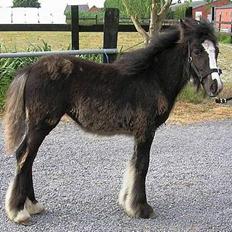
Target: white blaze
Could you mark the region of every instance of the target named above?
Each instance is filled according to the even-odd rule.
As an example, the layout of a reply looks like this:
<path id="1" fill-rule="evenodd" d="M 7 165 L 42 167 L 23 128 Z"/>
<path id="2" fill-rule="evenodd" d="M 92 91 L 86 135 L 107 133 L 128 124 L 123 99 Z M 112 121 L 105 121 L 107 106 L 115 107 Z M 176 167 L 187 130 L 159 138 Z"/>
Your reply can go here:
<path id="1" fill-rule="evenodd" d="M 208 53 L 209 59 L 209 63 L 210 69 L 219 69 L 217 65 L 216 60 L 215 47 L 212 41 L 208 40 L 205 40 L 202 44 L 202 45 L 207 53 Z M 223 85 L 218 72 L 213 72 L 211 75 L 212 79 L 217 81 L 218 85 L 218 89 L 222 89 L 222 87 Z"/>

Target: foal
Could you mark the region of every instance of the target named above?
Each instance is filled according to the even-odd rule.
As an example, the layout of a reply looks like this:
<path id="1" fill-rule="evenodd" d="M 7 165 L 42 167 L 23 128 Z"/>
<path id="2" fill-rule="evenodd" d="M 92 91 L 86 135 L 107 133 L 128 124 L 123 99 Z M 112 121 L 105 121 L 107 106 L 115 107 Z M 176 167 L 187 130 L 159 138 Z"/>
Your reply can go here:
<path id="1" fill-rule="evenodd" d="M 8 92 L 5 119 L 5 131 L 6 147 L 9 152 L 15 152 L 17 161 L 17 170 L 16 175 L 7 190 L 5 206 L 8 217 L 16 223 L 26 223 L 33 214 L 39 213 L 44 210 L 43 206 L 35 199 L 32 176 L 32 166 L 38 150 L 45 137 L 58 123 L 64 114 L 70 116 L 80 127 L 89 132 L 100 134 L 116 134 L 120 133 L 133 135 L 135 143 L 133 156 L 129 163 L 122 188 L 119 195 L 119 203 L 129 216 L 133 217 L 150 218 L 153 212 L 152 207 L 148 204 L 145 189 L 145 181 L 149 163 L 150 148 L 157 128 L 166 121 L 178 94 L 192 76 L 197 84 L 201 84 L 209 96 L 215 96 L 222 90 L 222 83 L 220 77 L 220 71 L 217 66 L 216 61 L 218 49 L 215 35 L 210 25 L 204 22 L 187 19 L 181 22 L 178 27 L 160 35 L 152 41 L 148 47 L 126 54 L 112 64 L 98 64 L 67 56 L 47 56 L 18 73 L 11 85 Z"/>

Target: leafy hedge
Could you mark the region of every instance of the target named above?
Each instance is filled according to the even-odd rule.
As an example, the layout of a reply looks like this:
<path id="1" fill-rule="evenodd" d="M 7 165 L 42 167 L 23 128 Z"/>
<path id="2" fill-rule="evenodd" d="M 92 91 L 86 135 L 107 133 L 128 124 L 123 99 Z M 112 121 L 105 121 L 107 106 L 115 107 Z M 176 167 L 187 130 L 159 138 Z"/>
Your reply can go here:
<path id="1" fill-rule="evenodd" d="M 198 104 L 202 103 L 206 98 L 206 95 L 202 89 L 201 88 L 198 92 L 195 86 L 191 83 L 188 83 L 184 89 L 183 89 L 179 95 L 177 100 L 179 101 L 190 102 L 188 103 Z"/>
<path id="2" fill-rule="evenodd" d="M 38 58 L 36 57 L 26 57 L 24 58 L 12 58 L 0 59 L 0 112 L 3 111 L 5 102 L 6 92 L 17 70 L 38 60 Z M 51 51 L 51 46 L 49 45 L 45 42 L 44 41 L 42 47 L 38 46 L 30 46 L 27 50 L 28 52 L 35 51 Z M 79 57 L 81 58 L 90 60 L 101 63 L 102 61 L 102 55 L 80 55 Z M 4 46 L 0 44 L 0 53 L 9 52 Z"/>
<path id="3" fill-rule="evenodd" d="M 3 109 L 5 101 L 6 92 L 11 82 L 11 81 L 15 74 L 16 70 L 17 70 L 23 67 L 36 61 L 38 59 L 36 58 L 27 57 L 25 58 L 12 58 L 0 59 L 0 111 Z M 51 49 L 49 45 L 44 42 L 43 47 L 40 47 L 32 46 L 27 49 L 27 51 L 48 51 Z M 0 53 L 9 52 L 3 45 L 0 45 Z"/>
<path id="4" fill-rule="evenodd" d="M 219 42 L 223 43 L 227 43 L 228 44 L 232 43 L 232 40 L 231 35 L 224 33 L 221 32 L 217 34 L 218 40 Z"/>

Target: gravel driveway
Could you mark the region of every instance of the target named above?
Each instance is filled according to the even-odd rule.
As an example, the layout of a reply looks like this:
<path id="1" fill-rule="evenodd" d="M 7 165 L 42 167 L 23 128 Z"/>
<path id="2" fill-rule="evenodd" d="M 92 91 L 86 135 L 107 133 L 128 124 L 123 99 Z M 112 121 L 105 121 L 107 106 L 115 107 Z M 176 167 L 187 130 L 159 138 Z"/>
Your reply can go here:
<path id="1" fill-rule="evenodd" d="M 34 165 L 34 181 L 37 198 L 46 206 L 47 210 L 44 214 L 33 217 L 31 226 L 19 226 L 8 221 L 5 214 L 3 204 L 5 191 L 9 181 L 15 170 L 15 158 L 4 156 L 3 146 L 2 127 L 0 127 L 0 162 L 1 166 L 0 173 L 0 232 L 32 231 L 36 232 L 49 231 L 56 232 L 79 231 L 184 231 L 232 231 L 232 120 L 212 122 L 183 126 L 169 125 L 161 127 L 157 132 L 151 151 L 151 162 L 147 182 L 147 191 L 148 201 L 155 208 L 156 217 L 152 219 L 129 219 L 117 204 L 117 196 L 119 191 L 126 162 L 131 155 L 133 148 L 133 142 L 131 138 L 122 136 L 106 137 L 99 137 L 82 132 L 72 123 L 60 123 L 58 127 L 50 133 L 41 147 Z"/>

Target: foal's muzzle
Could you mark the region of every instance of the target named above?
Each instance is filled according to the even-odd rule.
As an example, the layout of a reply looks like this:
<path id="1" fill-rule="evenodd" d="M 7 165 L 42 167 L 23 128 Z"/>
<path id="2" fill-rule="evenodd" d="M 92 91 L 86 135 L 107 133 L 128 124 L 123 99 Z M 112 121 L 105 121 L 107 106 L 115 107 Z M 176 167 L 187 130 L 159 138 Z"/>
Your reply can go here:
<path id="1" fill-rule="evenodd" d="M 218 84 L 217 80 L 213 80 L 213 82 L 210 87 L 210 92 L 211 90 L 212 95 L 217 95 L 218 91 Z"/>
<path id="2" fill-rule="evenodd" d="M 215 71 L 214 71 L 208 75 L 207 76 L 202 82 L 202 84 L 207 93 L 210 97 L 214 97 L 216 96 L 222 91 L 223 87 L 223 83 L 220 77 L 221 72 L 222 74 L 221 70 L 217 70 Z"/>

